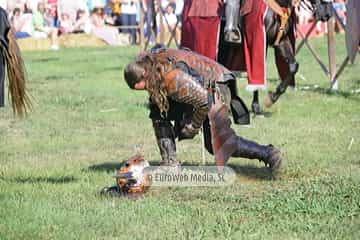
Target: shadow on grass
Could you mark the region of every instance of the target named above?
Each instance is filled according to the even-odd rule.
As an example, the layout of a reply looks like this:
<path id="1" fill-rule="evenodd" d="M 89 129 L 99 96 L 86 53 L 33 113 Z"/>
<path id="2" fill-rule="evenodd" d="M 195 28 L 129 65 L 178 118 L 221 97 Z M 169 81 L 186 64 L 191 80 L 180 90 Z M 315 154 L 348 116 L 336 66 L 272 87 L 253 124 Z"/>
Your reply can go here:
<path id="1" fill-rule="evenodd" d="M 121 164 L 122 163 L 105 162 L 107 163 L 98 164 L 89 166 L 87 170 L 97 172 L 103 172 L 112 173 L 116 170 L 120 168 Z"/>
<path id="2" fill-rule="evenodd" d="M 242 166 L 230 164 L 226 165 L 230 167 L 237 173 L 235 174 L 237 174 L 251 178 L 263 180 L 276 180 L 277 178 L 268 168 L 264 167 L 258 167 L 251 165 L 246 165 Z M 105 163 L 89 166 L 87 170 L 89 171 L 102 172 L 113 173 L 118 169 L 121 167 L 121 163 L 116 163 L 108 162 L 106 163 Z M 181 165 L 184 166 L 203 166 L 205 165 L 186 162 L 182 162 Z M 160 161 L 151 161 L 150 164 L 152 166 L 159 166 Z M 214 164 L 207 164 L 204 166 L 214 166 Z"/>
<path id="3" fill-rule="evenodd" d="M 113 173 L 121 167 L 122 163 L 122 162 L 115 163 L 113 162 L 105 162 L 107 163 L 98 164 L 89 166 L 87 169 L 83 169 L 86 171 L 101 172 Z M 150 165 L 153 166 L 159 166 L 160 162 L 161 161 L 149 161 Z"/>
<path id="4" fill-rule="evenodd" d="M 56 57 L 51 57 L 47 58 L 43 58 L 32 60 L 34 62 L 42 62 L 44 63 L 57 61 L 61 58 Z"/>
<path id="5" fill-rule="evenodd" d="M 118 66 L 114 66 L 110 67 L 108 67 L 102 68 L 104 69 L 100 72 L 116 71 L 117 73 L 118 71 L 123 69 L 119 69 L 119 66 Z"/>
<path id="6" fill-rule="evenodd" d="M 333 96 L 337 96 L 341 97 L 355 101 L 360 102 L 360 99 L 359 95 L 355 94 L 350 91 L 338 90 L 335 91 L 328 88 L 320 87 L 315 87 L 317 88 L 311 87 L 308 89 L 305 88 L 310 86 L 306 85 L 303 85 L 305 86 L 299 86 L 299 91 L 310 92 L 317 93 L 322 95 Z"/>
<path id="7" fill-rule="evenodd" d="M 241 166 L 232 164 L 227 164 L 227 166 L 233 169 L 237 175 L 240 175 L 245 176 L 249 178 L 263 180 L 268 180 L 266 181 L 274 180 L 278 179 L 276 174 L 272 172 L 266 167 L 259 167 L 252 165 L 245 165 Z M 190 163 L 184 162 L 183 161 L 182 166 L 203 166 L 205 165 Z M 207 164 L 204 166 L 216 166 L 213 164 Z"/>
<path id="8" fill-rule="evenodd" d="M 60 177 L 17 177 L 12 180 L 12 181 L 20 183 L 42 183 L 59 184 L 63 184 L 77 181 L 77 179 L 75 177 L 71 176 L 64 176 Z"/>
<path id="9" fill-rule="evenodd" d="M 241 166 L 237 165 L 229 164 L 227 165 L 232 168 L 237 174 L 250 178 L 262 180 L 266 180 L 268 181 L 277 179 L 276 175 L 272 172 L 266 167 L 258 167 L 251 165 L 245 165 Z"/>
<path id="10" fill-rule="evenodd" d="M 276 78 L 267 78 L 266 81 L 274 83 L 280 83 L 280 79 Z"/>

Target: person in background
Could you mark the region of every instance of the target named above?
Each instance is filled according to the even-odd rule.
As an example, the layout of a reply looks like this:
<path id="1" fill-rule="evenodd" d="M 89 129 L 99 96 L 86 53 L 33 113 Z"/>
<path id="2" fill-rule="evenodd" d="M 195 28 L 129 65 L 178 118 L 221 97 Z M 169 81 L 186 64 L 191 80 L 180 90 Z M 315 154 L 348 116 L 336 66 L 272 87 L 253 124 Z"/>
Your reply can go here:
<path id="1" fill-rule="evenodd" d="M 32 16 L 33 12 L 31 6 L 28 2 L 25 2 L 24 7 L 24 11 L 23 9 L 24 14 L 31 14 Z"/>
<path id="2" fill-rule="evenodd" d="M 22 10 L 19 8 L 15 8 L 12 13 L 11 22 L 11 26 L 12 24 L 15 34 L 15 38 L 17 39 L 31 37 L 32 27 L 32 14 L 23 14 Z"/>
<path id="3" fill-rule="evenodd" d="M 94 27 L 104 27 L 105 25 L 105 20 L 104 15 L 103 8 L 97 7 L 95 7 L 92 12 L 91 15 L 91 22 Z"/>
<path id="4" fill-rule="evenodd" d="M 120 17 L 121 11 L 121 5 L 120 0 L 110 0 L 111 15 L 114 21 L 114 25 L 116 26 L 120 26 L 121 24 L 121 15 Z"/>
<path id="5" fill-rule="evenodd" d="M 171 3 L 169 3 L 166 8 L 166 11 L 164 15 L 164 22 L 167 23 L 168 31 L 171 32 L 175 29 L 177 21 L 177 18 L 175 14 L 175 8 L 176 8 L 175 4 Z"/>
<path id="6" fill-rule="evenodd" d="M 92 12 L 90 17 L 91 23 L 91 33 L 103 40 L 110 45 L 118 45 L 118 29 L 114 27 L 108 26 L 105 25 L 105 20 L 104 9 L 101 7 L 95 7 Z"/>
<path id="7" fill-rule="evenodd" d="M 33 32 L 32 36 L 36 38 L 47 38 L 49 37 L 51 41 L 51 49 L 54 50 L 58 50 L 59 48 L 57 42 L 58 29 L 57 28 L 47 27 L 45 24 L 44 17 L 45 9 L 45 5 L 43 2 L 39 2 L 36 11 L 34 11 L 33 18 L 32 17 Z"/>
<path id="8" fill-rule="evenodd" d="M 80 9 L 77 12 L 76 17 L 76 21 L 75 21 L 73 33 L 83 33 L 90 34 L 91 32 L 91 24 L 90 19 L 84 10 Z"/>
<path id="9" fill-rule="evenodd" d="M 45 23 L 45 26 L 50 27 L 56 27 L 55 22 L 55 16 L 53 16 L 51 6 L 47 4 L 45 4 L 45 13 L 43 15 Z"/>
<path id="10" fill-rule="evenodd" d="M 305 9 L 303 5 L 298 4 L 295 9 L 296 10 L 296 14 L 298 18 L 298 24 L 300 25 L 304 25 L 309 23 L 312 18 L 312 12 L 310 10 L 306 9 Z"/>
<path id="11" fill-rule="evenodd" d="M 175 3 L 171 2 L 171 4 L 170 2 L 166 8 L 166 11 L 164 15 L 164 21 L 163 21 L 165 25 L 169 39 L 167 41 L 170 39 L 172 34 L 174 34 L 176 38 L 176 39 L 180 39 L 181 32 L 177 24 L 178 24 L 178 19 L 176 15 L 175 16 L 175 11 L 176 7 Z"/>
<path id="12" fill-rule="evenodd" d="M 179 22 L 178 26 L 180 26 L 181 21 L 181 17 L 184 6 L 184 0 L 174 0 L 171 2 L 174 2 L 176 7 L 175 10 L 175 15 L 176 15 Z"/>
<path id="13" fill-rule="evenodd" d="M 334 0 L 333 5 L 334 9 L 338 15 L 343 24 L 346 25 L 346 10 L 345 1 L 343 0 Z M 344 32 L 340 25 L 336 20 L 335 22 L 335 31 L 338 32 Z"/>
<path id="14" fill-rule="evenodd" d="M 59 30 L 61 34 L 70 33 L 74 31 L 74 28 L 73 23 L 70 18 L 69 14 L 65 13 L 61 13 L 59 25 Z"/>
<path id="15" fill-rule="evenodd" d="M 58 16 L 60 17 L 62 12 L 69 14 L 70 18 L 72 22 L 75 22 L 76 18 L 76 14 L 79 9 L 86 10 L 87 10 L 87 1 L 85 0 L 58 0 Z"/>
<path id="16" fill-rule="evenodd" d="M 198 53 L 208 57 L 214 60 L 216 59 L 218 42 L 218 35 L 220 27 L 220 18 L 221 12 L 223 8 L 223 1 L 215 0 L 184 0 L 184 8 L 182 18 L 181 47 L 185 47 L 190 49 Z"/>
<path id="17" fill-rule="evenodd" d="M 157 1 L 147 0 L 141 0 L 141 4 L 144 11 L 144 20 L 145 22 L 144 27 L 144 31 L 145 37 L 150 38 L 150 42 L 154 42 L 156 37 L 158 33 L 159 26 L 159 22 L 157 20 L 158 16 L 158 10 L 157 12 L 158 6 Z M 155 34 L 155 36 L 152 35 Z"/>
<path id="18" fill-rule="evenodd" d="M 58 7 L 58 0 L 47 0 L 48 5 L 49 9 L 49 17 L 50 15 L 53 21 L 51 25 L 53 27 L 59 26 L 58 25 L 58 15 L 57 11 Z"/>
<path id="19" fill-rule="evenodd" d="M 138 0 L 120 0 L 121 2 L 121 22 L 123 26 L 135 26 L 137 25 L 136 20 L 136 15 L 138 10 L 137 7 Z M 132 29 L 127 29 L 123 32 L 126 32 L 130 34 L 130 40 L 131 44 L 135 44 L 137 39 L 136 36 L 136 29 L 134 28 L 130 28 Z"/>

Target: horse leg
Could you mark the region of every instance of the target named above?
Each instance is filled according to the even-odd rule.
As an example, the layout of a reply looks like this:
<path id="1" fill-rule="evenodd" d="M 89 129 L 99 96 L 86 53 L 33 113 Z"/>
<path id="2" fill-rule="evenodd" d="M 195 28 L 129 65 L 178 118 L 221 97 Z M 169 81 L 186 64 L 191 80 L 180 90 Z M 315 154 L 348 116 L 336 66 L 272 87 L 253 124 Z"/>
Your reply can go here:
<path id="1" fill-rule="evenodd" d="M 259 91 L 257 90 L 253 92 L 253 102 L 252 100 L 251 108 L 254 114 L 257 115 L 262 115 L 262 112 L 260 108 L 259 99 Z"/>
<path id="2" fill-rule="evenodd" d="M 275 47 L 275 51 L 279 51 L 278 52 L 288 65 L 288 75 L 280 83 L 277 87 L 275 92 L 269 92 L 266 97 L 265 100 L 265 106 L 269 108 L 273 105 L 286 90 L 291 80 L 294 76 L 298 70 L 298 64 L 296 61 L 291 43 L 288 37 L 287 37 L 279 43 L 279 45 Z"/>

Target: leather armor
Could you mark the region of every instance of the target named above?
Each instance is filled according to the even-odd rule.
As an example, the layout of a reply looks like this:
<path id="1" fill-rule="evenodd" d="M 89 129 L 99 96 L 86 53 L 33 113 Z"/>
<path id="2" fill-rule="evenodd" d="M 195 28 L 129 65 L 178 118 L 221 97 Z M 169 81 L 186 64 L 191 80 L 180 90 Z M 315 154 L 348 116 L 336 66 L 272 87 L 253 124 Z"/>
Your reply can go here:
<path id="1" fill-rule="evenodd" d="M 177 50 L 161 48 L 152 53 L 154 58 L 167 61 L 170 65 L 169 70 L 164 74 L 163 79 L 169 97 L 175 101 L 191 105 L 194 109 L 193 117 L 191 122 L 192 130 L 196 132 L 202 125 L 207 116 L 211 103 L 211 93 L 218 90 L 217 85 L 225 82 L 231 79 L 235 79 L 231 72 L 221 65 L 206 57 L 187 50 Z"/>
<path id="2" fill-rule="evenodd" d="M 135 63 L 130 63 L 125 70 L 125 79 L 131 89 L 134 85 L 144 79 L 147 83 L 146 88 L 150 94 L 150 114 L 162 159 L 161 165 L 178 166 L 176 159 L 176 138 L 181 139 L 191 138 L 197 133 L 199 128 L 203 126 L 204 141 L 206 149 L 215 156 L 217 165 L 224 165 L 230 156 L 252 158 L 258 159 L 269 165 L 271 169 L 277 169 L 281 164 L 281 157 L 279 151 L 271 146 L 260 145 L 237 136 L 231 128 L 231 122 L 229 118 L 229 110 L 232 109 L 233 115 L 243 116 L 244 111 L 247 122 L 249 116 L 246 107 L 236 93 L 235 78 L 232 73 L 221 65 L 208 58 L 186 50 L 165 49 L 160 47 L 144 54 L 140 54 Z M 169 105 L 166 114 L 162 114 L 156 98 L 152 98 L 152 94 L 158 94 L 156 90 L 165 95 Z"/>

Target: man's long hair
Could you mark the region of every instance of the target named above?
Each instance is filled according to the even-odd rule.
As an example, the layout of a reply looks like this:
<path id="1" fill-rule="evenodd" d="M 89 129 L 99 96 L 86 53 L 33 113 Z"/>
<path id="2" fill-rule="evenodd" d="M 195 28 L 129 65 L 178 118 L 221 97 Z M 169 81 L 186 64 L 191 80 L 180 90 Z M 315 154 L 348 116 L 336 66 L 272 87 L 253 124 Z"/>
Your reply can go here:
<path id="1" fill-rule="evenodd" d="M 151 100 L 155 102 L 160 110 L 161 113 L 167 113 L 169 109 L 169 103 L 167 97 L 167 91 L 164 79 L 164 75 L 169 71 L 171 66 L 171 62 L 166 58 L 160 58 L 156 57 L 152 54 L 146 54 L 142 59 L 142 64 L 147 74 L 146 81 L 146 90 L 149 92 Z"/>

